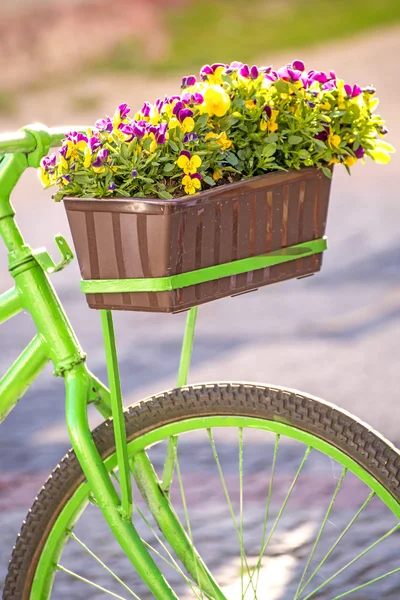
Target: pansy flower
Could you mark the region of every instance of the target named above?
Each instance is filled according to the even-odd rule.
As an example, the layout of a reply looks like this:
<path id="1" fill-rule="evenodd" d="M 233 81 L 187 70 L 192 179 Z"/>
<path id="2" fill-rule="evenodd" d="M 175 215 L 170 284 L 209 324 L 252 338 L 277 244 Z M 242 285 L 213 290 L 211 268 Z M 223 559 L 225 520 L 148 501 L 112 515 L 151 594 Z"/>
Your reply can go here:
<path id="1" fill-rule="evenodd" d="M 192 156 L 190 152 L 183 150 L 181 152 L 177 162 L 178 167 L 182 169 L 186 175 L 193 175 L 201 165 L 202 163 L 200 156 L 196 155 Z"/>
<path id="2" fill-rule="evenodd" d="M 197 192 L 201 187 L 201 176 L 198 172 L 194 174 L 190 175 L 185 175 L 182 179 L 182 184 L 184 187 L 186 194 L 191 195 Z"/>

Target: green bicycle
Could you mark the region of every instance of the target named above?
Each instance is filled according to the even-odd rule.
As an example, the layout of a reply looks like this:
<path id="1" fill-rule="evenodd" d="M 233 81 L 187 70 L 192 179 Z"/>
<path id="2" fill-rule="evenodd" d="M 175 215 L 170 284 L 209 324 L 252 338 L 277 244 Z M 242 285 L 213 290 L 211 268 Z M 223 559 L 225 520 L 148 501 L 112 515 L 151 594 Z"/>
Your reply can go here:
<path id="1" fill-rule="evenodd" d="M 16 541 L 3 591 L 3 600 L 40 600 L 90 597 L 181 599 L 281 599 L 398 598 L 400 587 L 398 560 L 400 503 L 400 452 L 376 432 L 345 411 L 313 397 L 280 387 L 242 383 L 214 383 L 187 385 L 197 308 L 189 310 L 183 343 L 177 388 L 157 395 L 123 410 L 111 311 L 101 310 L 110 390 L 99 381 L 86 367 L 86 358 L 47 275 L 64 268 L 74 257 L 67 243 L 60 235 L 55 239 L 63 258 L 56 264 L 45 251 L 33 251 L 23 240 L 9 196 L 25 169 L 38 166 L 46 151 L 42 129 L 31 126 L 13 135 L 0 135 L 0 232 L 8 251 L 10 273 L 16 285 L 0 297 L 0 322 L 4 322 L 23 310 L 30 313 L 38 332 L 0 381 L 0 418 L 2 422 L 49 361 L 54 364 L 54 374 L 64 378 L 66 389 L 66 419 L 73 449 L 61 461 L 38 494 Z M 91 433 L 88 421 L 88 404 L 94 405 L 107 420 Z M 51 129 L 51 146 L 60 145 L 66 129 Z M 311 509 L 319 524 L 310 530 L 308 518 Z M 96 547 L 82 539 L 89 530 Z M 254 470 L 254 461 L 261 465 L 262 479 Z"/>

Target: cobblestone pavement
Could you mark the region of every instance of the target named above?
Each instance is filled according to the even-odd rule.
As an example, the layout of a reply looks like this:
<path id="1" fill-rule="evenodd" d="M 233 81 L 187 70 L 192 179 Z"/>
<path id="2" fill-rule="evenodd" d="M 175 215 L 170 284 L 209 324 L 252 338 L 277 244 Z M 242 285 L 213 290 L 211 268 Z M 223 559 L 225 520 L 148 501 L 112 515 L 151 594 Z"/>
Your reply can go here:
<path id="1" fill-rule="evenodd" d="M 200 308 L 191 381 L 234 380 L 260 381 L 281 384 L 320 396 L 349 410 L 398 443 L 398 394 L 400 314 L 400 249 L 399 236 L 400 206 L 396 182 L 400 159 L 396 158 L 385 168 L 371 164 L 355 169 L 351 178 L 338 168 L 334 178 L 328 227 L 329 245 L 321 274 L 306 280 L 289 282 L 236 298 L 220 301 Z M 64 423 L 63 382 L 52 378 L 50 367 L 0 428 L 0 581 L 4 576 L 10 551 L 21 521 L 38 488 L 70 445 Z M 125 404 L 174 385 L 185 315 L 167 316 L 129 313 L 115 316 Z M 325 507 L 324 483 L 331 485 L 332 470 L 324 477 L 317 468 L 310 475 L 294 509 L 286 515 L 269 551 L 269 564 L 261 574 L 262 581 L 268 581 L 268 599 L 284 600 L 292 598 Z M 382 65 L 378 56 L 398 57 L 400 41 L 398 30 L 354 41 L 346 45 L 302 53 L 307 61 L 334 68 L 350 80 L 373 83 L 381 90 L 382 113 L 387 116 L 393 144 L 399 138 L 400 122 L 394 100 L 400 93 L 400 81 L 392 79 L 390 61 Z M 233 531 L 224 535 L 230 521 L 222 493 L 211 494 L 219 479 L 208 478 L 207 493 L 192 501 L 193 530 L 210 554 L 210 566 L 225 583 L 229 599 L 234 600 L 239 592 L 230 587 L 240 568 Z M 51 241 L 53 233 L 61 232 L 70 238 L 63 208 L 51 202 L 49 195 L 41 192 L 34 173 L 28 173 L 16 190 L 15 201 L 19 221 L 32 246 L 46 245 L 54 251 Z M 75 263 L 52 279 L 97 375 L 106 378 L 98 313 L 88 310 L 79 291 L 79 274 Z M 260 521 L 266 498 L 258 493 L 266 466 L 258 461 L 255 449 L 249 462 L 252 466 L 245 528 L 248 532 L 249 555 L 256 555 Z M 337 565 L 366 541 L 378 538 L 391 527 L 390 517 L 374 504 L 338 556 L 332 556 L 332 565 Z M 1 372 L 34 334 L 28 315 L 22 315 L 2 326 Z M 116 549 L 91 512 L 83 524 L 82 537 L 92 547 L 103 548 L 111 567 L 117 561 Z M 164 81 L 133 89 L 131 83 L 113 81 L 112 100 L 135 96 L 138 106 L 146 93 L 158 96 Z M 399 535 L 393 535 L 373 563 L 371 573 L 398 567 Z M 359 599 L 398 599 L 400 585 L 386 581 L 350 596 Z M 341 507 L 327 532 L 329 538 L 354 515 L 363 499 L 352 487 L 350 506 Z M 23 121 L 30 121 L 36 115 L 51 124 L 61 120 L 56 108 L 51 114 L 39 95 L 25 109 Z M 101 597 L 95 592 L 75 593 L 75 586 L 61 587 L 56 600 Z M 3 290 L 9 286 L 5 251 L 0 252 L 0 284 Z M 289 446 L 285 454 L 288 472 L 299 456 L 294 446 Z M 92 569 L 75 550 L 68 549 L 71 560 Z M 279 481 L 283 490 L 289 481 L 283 464 Z M 78 122 L 88 118 L 65 113 L 65 120 Z M 350 578 L 354 586 L 363 573 L 362 566 Z M 208 541 L 220 530 L 221 546 Z M 133 577 L 129 568 L 121 565 L 119 574 Z M 171 82 L 165 82 L 165 89 L 172 90 Z M 291 59 L 292 53 L 275 61 Z M 148 598 L 140 589 L 139 597 Z M 93 414 L 93 424 L 100 422 Z M 319 595 L 329 600 L 333 595 Z"/>

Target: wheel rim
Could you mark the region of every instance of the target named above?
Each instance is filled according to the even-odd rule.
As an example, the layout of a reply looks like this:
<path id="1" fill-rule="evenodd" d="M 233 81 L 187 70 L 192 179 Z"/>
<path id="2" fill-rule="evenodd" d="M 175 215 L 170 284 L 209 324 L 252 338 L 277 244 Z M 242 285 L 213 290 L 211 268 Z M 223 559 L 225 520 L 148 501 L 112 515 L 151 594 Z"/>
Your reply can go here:
<path id="1" fill-rule="evenodd" d="M 329 586 L 351 567 L 393 536 L 399 527 L 400 505 L 382 485 L 358 463 L 338 449 L 316 436 L 281 422 L 238 416 L 209 417 L 192 418 L 168 424 L 135 438 L 128 443 L 129 455 L 154 447 L 174 435 L 180 436 L 205 430 L 219 476 L 228 511 L 231 517 L 239 548 L 239 582 L 233 583 L 236 587 L 226 598 L 257 598 L 257 587 L 263 579 L 263 564 L 269 557 L 265 554 L 287 508 L 312 453 L 316 452 L 333 460 L 342 469 L 333 476 L 336 482 L 328 499 L 313 541 L 308 540 L 309 552 L 303 560 L 295 591 L 281 597 L 296 600 L 308 600 L 312 598 L 327 598 L 335 600 L 348 596 L 352 599 L 359 589 L 365 594 L 385 580 L 398 576 L 399 567 L 394 568 L 373 577 L 367 576 L 364 582 L 339 590 L 335 595 L 324 596 Z M 245 549 L 246 526 L 244 512 L 246 482 L 244 481 L 243 458 L 246 452 L 243 433 L 250 433 L 257 430 L 274 436 L 269 476 L 266 489 L 264 520 L 260 525 L 259 555 L 250 562 Z M 52 583 L 55 571 L 54 565 L 58 563 L 66 539 L 70 538 L 96 560 L 92 552 L 71 530 L 87 504 L 90 492 L 87 484 L 83 482 L 66 505 L 53 527 L 39 561 L 30 596 L 31 600 L 43 600 L 50 598 Z M 326 567 L 328 559 L 338 552 L 345 536 L 349 537 L 349 532 L 364 511 L 368 510 L 378 497 L 394 517 L 392 527 L 357 553 L 352 561 L 348 561 L 321 582 L 318 580 L 321 569 Z M 366 496 L 342 530 L 337 532 L 336 540 L 321 557 L 318 553 L 320 544 L 336 502 L 343 491 L 343 483 L 350 473 L 366 486 Z M 275 509 L 272 525 L 269 521 L 277 471 L 277 461 L 283 439 L 293 440 L 303 446 L 303 455 L 279 509 Z M 236 504 L 232 502 L 214 434 L 220 432 L 237 431 L 237 469 L 239 496 Z M 183 476 L 178 458 L 174 481 L 181 494 L 182 502 L 182 520 L 191 538 L 190 511 L 185 498 Z M 119 586 L 120 594 L 109 589 L 109 595 L 119 598 L 133 597 L 143 599 L 152 597 L 139 594 L 125 585 L 122 580 L 109 573 Z M 202 598 L 201 592 L 195 589 L 186 575 L 186 585 L 194 593 L 183 598 Z M 116 467 L 116 458 L 114 453 L 104 461 L 110 471 Z M 62 566 L 61 570 L 70 576 L 73 571 Z M 105 563 L 96 562 L 105 570 Z M 258 598 L 265 598 L 265 589 Z M 99 594 L 106 593 L 100 585 Z M 176 562 L 174 568 L 182 570 Z"/>

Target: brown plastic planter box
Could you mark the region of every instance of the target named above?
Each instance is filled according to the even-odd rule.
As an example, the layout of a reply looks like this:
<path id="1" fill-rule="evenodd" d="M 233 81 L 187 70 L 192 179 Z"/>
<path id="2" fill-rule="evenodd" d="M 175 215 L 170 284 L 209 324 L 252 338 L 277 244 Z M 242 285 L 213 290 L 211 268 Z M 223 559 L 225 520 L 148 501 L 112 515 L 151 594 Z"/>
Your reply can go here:
<path id="1" fill-rule="evenodd" d="M 83 280 L 165 277 L 263 254 L 289 246 L 324 237 L 325 231 L 331 180 L 315 167 L 296 171 L 273 173 L 232 184 L 220 186 L 194 195 L 172 200 L 148 199 L 94 199 L 66 198 L 64 201 Z M 88 306 L 97 309 L 130 310 L 161 312 L 176 312 L 213 300 L 254 290 L 262 286 L 288 279 L 307 276 L 320 270 L 323 256 L 318 254 L 250 272 L 171 291 L 151 292 L 87 294 Z"/>

